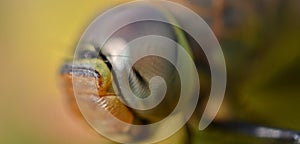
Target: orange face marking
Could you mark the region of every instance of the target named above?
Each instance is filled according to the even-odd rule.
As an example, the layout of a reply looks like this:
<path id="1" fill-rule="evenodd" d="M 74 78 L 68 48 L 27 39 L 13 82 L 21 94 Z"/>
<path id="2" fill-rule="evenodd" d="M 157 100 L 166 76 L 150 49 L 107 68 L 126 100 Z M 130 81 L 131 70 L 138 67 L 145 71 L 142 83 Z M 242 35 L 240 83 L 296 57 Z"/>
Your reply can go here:
<path id="1" fill-rule="evenodd" d="M 63 82 L 64 91 L 68 96 L 67 100 L 71 106 L 72 110 L 78 115 L 82 117 L 81 111 L 88 115 L 89 118 L 92 118 L 92 121 L 103 123 L 103 126 L 105 126 L 105 130 L 109 132 L 116 133 L 125 132 L 129 130 L 129 127 L 124 127 L 120 125 L 117 121 L 109 119 L 112 114 L 116 118 L 122 121 L 130 124 L 133 123 L 134 117 L 131 111 L 120 101 L 118 97 L 115 93 L 111 91 L 112 87 L 112 82 L 103 82 L 101 75 L 97 78 L 92 76 L 76 76 L 69 73 L 61 75 Z M 80 103 L 81 106 L 79 111 L 77 103 Z M 76 93 L 77 99 L 75 99 L 75 91 Z M 76 91 L 73 89 L 76 88 Z"/>

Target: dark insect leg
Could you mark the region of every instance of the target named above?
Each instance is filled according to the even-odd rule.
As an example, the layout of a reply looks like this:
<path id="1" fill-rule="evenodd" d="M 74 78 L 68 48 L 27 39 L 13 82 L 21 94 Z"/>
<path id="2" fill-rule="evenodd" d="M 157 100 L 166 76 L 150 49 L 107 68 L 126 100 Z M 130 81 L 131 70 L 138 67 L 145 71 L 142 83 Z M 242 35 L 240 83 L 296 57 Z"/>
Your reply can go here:
<path id="1" fill-rule="evenodd" d="M 266 126 L 257 125 L 244 122 L 229 121 L 225 122 L 215 122 L 217 121 L 213 122 L 214 127 L 215 127 L 223 129 L 227 131 L 231 131 L 237 133 L 244 134 L 260 138 L 264 138 L 269 139 L 292 143 L 300 144 L 300 132 L 284 129 L 268 127 Z"/>

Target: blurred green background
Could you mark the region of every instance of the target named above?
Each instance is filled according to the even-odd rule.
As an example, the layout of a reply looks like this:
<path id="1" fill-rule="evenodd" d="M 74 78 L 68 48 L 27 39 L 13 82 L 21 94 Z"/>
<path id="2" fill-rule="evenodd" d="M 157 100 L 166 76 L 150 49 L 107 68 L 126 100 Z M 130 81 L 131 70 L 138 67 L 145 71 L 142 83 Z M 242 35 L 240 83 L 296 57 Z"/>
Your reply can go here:
<path id="1" fill-rule="evenodd" d="M 0 143 L 103 143 L 108 142 L 93 131 L 87 128 L 84 122 L 76 118 L 72 115 L 64 97 L 60 90 L 59 71 L 60 66 L 67 57 L 72 56 L 73 49 L 85 28 L 101 11 L 117 4 L 121 0 L 111 1 L 103 1 L 95 0 L 91 1 L 51 0 L 47 1 L 29 0 L 25 1 L 17 0 L 0 0 L 0 7 L 0 62 L 1 66 L 0 79 Z M 220 12 L 214 10 L 218 9 L 218 2 L 206 0 L 191 0 L 190 2 L 184 1 L 187 6 L 200 13 L 214 29 L 222 45 L 228 69 L 228 85 L 225 103 L 221 109 L 220 113 L 228 113 L 235 119 L 264 124 L 277 127 L 300 130 L 300 117 L 299 113 L 300 89 L 300 2 L 296 0 L 247 0 L 243 1 L 231 0 L 224 0 Z M 209 130 L 199 135 L 199 140 L 203 139 L 209 143 L 223 143 L 215 139 L 227 139 L 222 133 Z"/>

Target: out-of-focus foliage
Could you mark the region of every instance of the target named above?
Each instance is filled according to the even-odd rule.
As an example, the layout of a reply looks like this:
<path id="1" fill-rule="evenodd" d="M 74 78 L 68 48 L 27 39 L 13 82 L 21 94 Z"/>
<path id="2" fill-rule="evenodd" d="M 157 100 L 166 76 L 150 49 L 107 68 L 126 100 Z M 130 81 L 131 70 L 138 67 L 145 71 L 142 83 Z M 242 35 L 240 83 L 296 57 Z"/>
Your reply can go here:
<path id="1" fill-rule="evenodd" d="M 222 117 L 222 111 L 227 113 L 229 111 L 230 117 L 235 120 L 245 121 L 253 123 L 276 127 L 296 130 L 300 131 L 300 116 L 298 112 L 299 108 L 298 104 L 300 100 L 300 79 L 299 75 L 300 71 L 300 5 L 300 1 L 294 0 L 247 0 L 243 1 L 235 0 L 214 1 L 204 0 L 190 0 L 195 4 L 199 5 L 206 10 L 205 17 L 207 21 L 213 28 L 221 43 L 225 57 L 228 70 L 228 78 L 227 93 L 225 98 L 225 102 L 219 113 Z M 239 135 L 216 129 L 212 126 L 205 131 L 199 132 L 196 139 L 205 143 L 275 143 L 274 141 L 260 139 L 243 135 Z M 217 7 L 220 9 L 219 14 L 213 14 Z M 222 27 L 213 27 L 219 25 Z M 221 8 L 219 6 L 221 2 Z M 277 143 L 283 143 L 279 141 Z"/>
<path id="2" fill-rule="evenodd" d="M 300 71 L 300 43 L 299 39 L 300 35 L 300 24 L 299 1 L 291 0 L 284 1 L 276 0 L 272 1 L 265 0 L 261 1 L 235 1 L 229 2 L 232 6 L 225 4 L 224 29 L 224 34 L 222 38 L 222 43 L 228 67 L 228 95 L 231 99 L 234 111 L 236 116 L 241 119 L 257 122 L 261 122 L 274 126 L 293 129 L 300 129 L 299 120 L 300 122 L 300 115 L 297 114 L 298 108 L 297 103 L 300 99 L 300 93 L 299 89 L 300 83 L 300 78 L 298 75 Z M 234 22 L 229 22 L 231 18 Z M 226 18 L 229 19 L 226 23 Z"/>
<path id="3" fill-rule="evenodd" d="M 231 0 L 224 0 L 223 18 L 222 20 L 223 24 L 222 33 L 219 38 L 225 55 L 228 72 L 228 82 L 226 100 L 226 107 L 230 108 L 233 119 L 271 126 L 296 130 L 300 130 L 300 116 L 298 112 L 299 108 L 298 104 L 300 100 L 300 79 L 299 75 L 300 71 L 300 43 L 299 39 L 300 35 L 300 2 L 295 0 L 289 0 L 285 1 L 277 0 L 249 0 L 245 1 Z M 207 140 L 212 143 L 244 143 L 249 140 L 252 143 L 269 143 L 267 141 L 230 134 L 223 135 L 225 132 L 209 129 L 207 133 L 203 132 L 203 139 Z M 211 6 L 214 3 L 205 3 L 205 5 Z M 200 0 L 199 4 L 206 2 Z M 223 141 L 218 141 L 219 137 Z"/>

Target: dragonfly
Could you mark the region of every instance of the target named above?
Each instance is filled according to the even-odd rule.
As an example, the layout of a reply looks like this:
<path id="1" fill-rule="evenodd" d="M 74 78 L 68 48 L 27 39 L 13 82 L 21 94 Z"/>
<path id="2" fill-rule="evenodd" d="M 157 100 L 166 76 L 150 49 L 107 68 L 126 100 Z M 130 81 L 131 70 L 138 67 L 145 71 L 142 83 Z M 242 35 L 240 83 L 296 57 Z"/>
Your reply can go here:
<path id="1" fill-rule="evenodd" d="M 166 37 L 175 41 L 184 46 L 193 59 L 198 71 L 199 75 L 203 80 L 205 85 L 201 87 L 201 92 L 197 107 L 191 118 L 181 131 L 185 134 L 179 138 L 182 143 L 192 143 L 195 129 L 195 121 L 199 121 L 208 98 L 210 70 L 204 53 L 201 48 L 191 36 L 185 32 L 179 30 L 176 26 L 162 22 L 148 21 L 144 21 L 131 24 L 123 27 L 115 32 L 105 44 L 98 43 L 98 39 L 103 38 L 102 33 L 90 27 L 87 32 L 95 33 L 92 38 L 88 37 L 79 43 L 74 59 L 64 63 L 60 71 L 61 77 L 64 83 L 64 88 L 70 104 L 73 110 L 81 117 L 83 112 L 88 117 L 88 121 L 94 125 L 97 129 L 118 137 L 122 137 L 124 132 L 126 135 L 123 139 L 127 141 L 145 139 L 151 139 L 151 134 L 145 129 L 133 129 L 129 126 L 120 124 L 118 120 L 129 124 L 142 125 L 152 124 L 160 121 L 170 114 L 177 104 L 180 96 L 180 77 L 174 66 L 164 58 L 153 56 L 148 56 L 141 59 L 135 63 L 132 62 L 131 58 L 137 51 L 127 51 L 122 49 L 126 43 L 143 36 L 148 35 L 158 35 Z M 240 121 L 235 121 L 230 118 L 225 117 L 215 119 L 211 126 L 224 132 L 241 133 L 250 137 L 261 139 L 266 139 L 269 143 L 273 142 L 300 143 L 300 132 L 258 125 Z M 149 110 L 138 110 L 129 107 L 126 103 L 137 103 L 132 99 L 122 91 L 123 86 L 118 83 L 119 78 L 114 71 L 114 68 L 125 69 L 129 69 L 128 74 L 129 78 L 129 87 L 134 94 L 140 98 L 145 98 L 154 93 L 149 82 L 153 76 L 160 76 L 164 78 L 168 90 L 166 91 L 164 100 L 154 108 Z M 124 9 L 117 14 L 108 17 L 106 26 L 127 19 L 125 18 L 133 14 L 147 15 L 148 13 L 158 15 L 163 18 L 170 19 L 165 13 L 156 8 L 149 6 L 141 6 L 133 10 Z M 149 42 L 144 42 L 138 46 L 151 48 L 157 46 L 154 41 Z M 176 58 L 177 51 L 165 51 L 161 48 L 160 53 L 171 55 Z M 162 46 L 171 47 L 176 47 L 167 43 Z M 106 25 L 104 24 L 96 21 L 96 25 Z M 144 9 L 145 13 L 139 13 L 141 9 Z M 138 103 L 142 107 L 147 103 Z M 111 119 L 111 115 L 117 119 Z M 161 85 L 155 87 L 161 87 Z M 81 105 L 79 109 L 78 105 Z"/>

